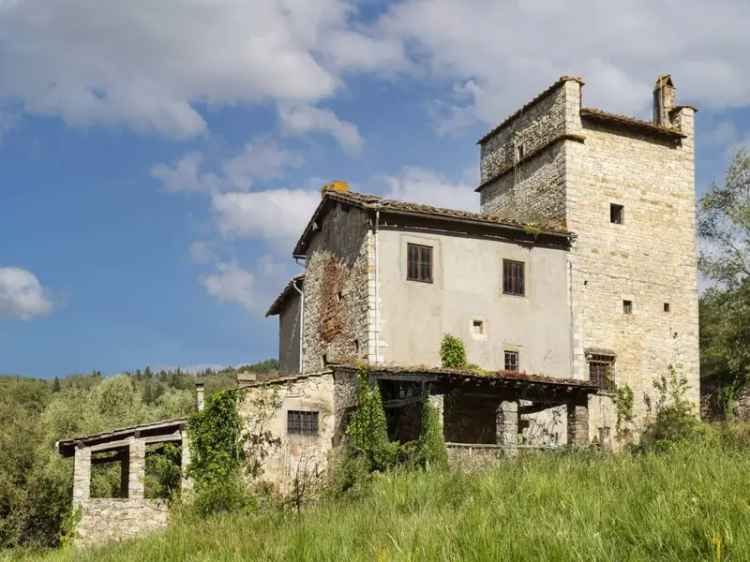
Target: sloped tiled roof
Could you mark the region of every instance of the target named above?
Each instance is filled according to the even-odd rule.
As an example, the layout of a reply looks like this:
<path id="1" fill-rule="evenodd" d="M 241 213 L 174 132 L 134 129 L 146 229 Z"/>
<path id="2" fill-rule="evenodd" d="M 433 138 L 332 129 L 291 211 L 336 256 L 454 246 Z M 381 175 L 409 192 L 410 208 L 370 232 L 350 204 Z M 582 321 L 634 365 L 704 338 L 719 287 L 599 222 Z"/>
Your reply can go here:
<path id="1" fill-rule="evenodd" d="M 428 205 L 388 199 L 375 195 L 348 191 L 342 192 L 331 190 L 323 190 L 321 203 L 316 210 L 296 246 L 293 255 L 303 255 L 305 242 L 313 232 L 313 226 L 320 216 L 327 201 L 339 201 L 362 209 L 373 210 L 395 214 L 427 217 L 452 221 L 458 221 L 499 227 L 526 233 L 531 232 L 564 238 L 570 238 L 572 234 L 556 223 L 539 224 L 527 223 L 497 217 L 489 214 L 437 207 Z"/>
<path id="2" fill-rule="evenodd" d="M 271 305 L 266 313 L 266 317 L 280 314 L 283 306 L 288 297 L 296 294 L 296 290 L 294 289 L 294 285 L 299 285 L 300 282 L 304 282 L 305 275 L 301 274 L 292 278 Z"/>

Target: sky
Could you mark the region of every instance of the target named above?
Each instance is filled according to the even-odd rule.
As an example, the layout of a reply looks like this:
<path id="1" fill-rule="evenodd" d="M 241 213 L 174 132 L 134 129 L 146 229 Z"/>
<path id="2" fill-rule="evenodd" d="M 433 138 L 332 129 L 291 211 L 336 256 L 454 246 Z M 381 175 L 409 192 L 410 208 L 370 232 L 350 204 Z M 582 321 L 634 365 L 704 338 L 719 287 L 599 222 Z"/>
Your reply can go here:
<path id="1" fill-rule="evenodd" d="M 235 365 L 277 356 L 277 317 L 265 318 L 266 309 L 289 278 L 302 270 L 291 258 L 292 249 L 328 180 L 346 180 L 355 190 L 443 206 L 478 210 L 478 148 L 475 140 L 563 74 L 584 78 L 584 105 L 649 119 L 652 87 L 658 74 L 672 73 L 680 103 L 696 105 L 696 189 L 700 195 L 722 176 L 733 152 L 750 143 L 750 3 L 744 1 L 656 0 L 610 2 L 405 0 L 398 2 L 310 0 L 0 0 L 0 372 L 46 377 L 96 370 L 109 373 L 145 368 Z"/>

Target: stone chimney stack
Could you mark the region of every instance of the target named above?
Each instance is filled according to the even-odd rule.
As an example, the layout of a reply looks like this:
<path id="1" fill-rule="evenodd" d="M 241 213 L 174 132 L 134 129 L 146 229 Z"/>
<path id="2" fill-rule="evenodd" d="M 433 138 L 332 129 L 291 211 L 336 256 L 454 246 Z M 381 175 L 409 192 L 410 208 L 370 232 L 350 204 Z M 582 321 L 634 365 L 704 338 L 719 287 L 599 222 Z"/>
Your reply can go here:
<path id="1" fill-rule="evenodd" d="M 653 93 L 653 118 L 654 124 L 661 126 L 668 127 L 672 126 L 670 115 L 671 110 L 675 107 L 676 97 L 676 89 L 669 73 L 658 77 L 656 81 Z"/>
<path id="2" fill-rule="evenodd" d="M 203 382 L 195 382 L 196 394 L 196 405 L 199 412 L 204 410 L 204 402 L 205 404 L 204 396 L 204 392 L 205 386 Z"/>

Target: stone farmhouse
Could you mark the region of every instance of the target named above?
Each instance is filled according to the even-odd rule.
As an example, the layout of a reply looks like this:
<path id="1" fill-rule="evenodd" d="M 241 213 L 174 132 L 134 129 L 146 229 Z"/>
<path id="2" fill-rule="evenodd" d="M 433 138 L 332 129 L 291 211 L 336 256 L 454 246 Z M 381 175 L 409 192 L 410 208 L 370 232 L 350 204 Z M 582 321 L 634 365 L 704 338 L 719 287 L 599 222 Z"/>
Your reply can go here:
<path id="1" fill-rule="evenodd" d="M 284 493 L 299 474 L 322 474 L 344 436 L 348 416 L 356 404 L 356 373 L 364 369 L 370 380 L 380 386 L 392 438 L 407 441 L 418 436 L 422 404 L 429 399 L 440 412 L 450 457 L 455 464 L 472 463 L 525 448 L 596 444 L 613 448 L 616 414 L 612 397 L 617 384 L 633 389 L 636 428 L 651 414 L 655 401 L 653 381 L 673 368 L 689 380 L 691 401 L 699 403 L 698 310 L 696 258 L 693 107 L 676 105 L 675 87 L 669 75 L 658 77 L 653 92 L 653 120 L 645 121 L 583 106 L 581 77 L 562 77 L 480 139 L 480 212 L 475 213 L 392 200 L 350 191 L 345 183 L 335 182 L 322 190 L 320 202 L 294 248 L 293 257 L 304 266 L 304 274 L 291 279 L 267 312 L 279 318 L 279 351 L 282 376 L 272 381 L 242 383 L 243 399 L 240 408 L 249 432 L 271 435 L 261 459 L 260 476 Z M 97 508 L 86 492 L 92 451 L 114 450 L 112 458 L 130 462 L 122 518 L 143 506 L 141 440 L 175 439 L 183 442 L 183 465 L 190 455 L 182 435 L 184 420 L 61 442 L 60 453 L 76 457 L 76 499 L 96 520 Z M 482 369 L 442 369 L 439 349 L 445 333 L 462 338 L 469 362 Z"/>

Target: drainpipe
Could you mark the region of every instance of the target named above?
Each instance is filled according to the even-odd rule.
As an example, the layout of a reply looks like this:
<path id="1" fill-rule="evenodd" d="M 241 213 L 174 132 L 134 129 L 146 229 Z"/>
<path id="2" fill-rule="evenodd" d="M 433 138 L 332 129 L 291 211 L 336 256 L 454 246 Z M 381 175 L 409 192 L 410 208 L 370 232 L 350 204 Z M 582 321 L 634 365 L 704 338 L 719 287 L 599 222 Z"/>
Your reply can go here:
<path id="1" fill-rule="evenodd" d="M 374 229 L 374 242 L 375 264 L 375 300 L 374 323 L 375 342 L 374 346 L 375 356 L 375 364 L 379 364 L 379 335 L 380 331 L 379 316 L 379 263 L 378 240 L 378 232 L 380 209 L 376 209 Z"/>
<path id="2" fill-rule="evenodd" d="M 304 292 L 297 285 L 296 281 L 292 283 L 293 288 L 297 291 L 300 296 L 300 326 L 299 349 L 299 373 L 302 374 L 303 370 L 303 352 L 304 330 Z"/>

